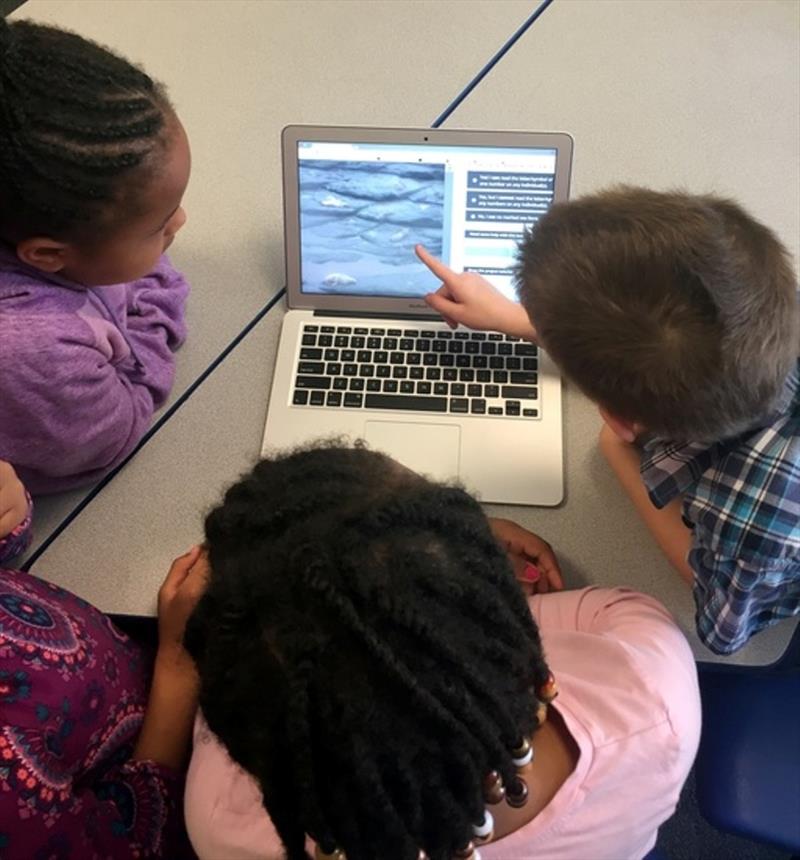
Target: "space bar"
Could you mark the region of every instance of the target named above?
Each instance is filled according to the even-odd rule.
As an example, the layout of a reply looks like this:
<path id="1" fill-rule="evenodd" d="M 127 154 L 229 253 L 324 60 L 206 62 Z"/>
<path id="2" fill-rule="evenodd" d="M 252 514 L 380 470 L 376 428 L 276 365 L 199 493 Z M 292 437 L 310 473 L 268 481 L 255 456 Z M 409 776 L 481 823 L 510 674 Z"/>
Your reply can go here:
<path id="1" fill-rule="evenodd" d="M 447 412 L 447 399 L 442 397 L 406 396 L 378 394 L 366 394 L 364 408 L 441 412 Z"/>

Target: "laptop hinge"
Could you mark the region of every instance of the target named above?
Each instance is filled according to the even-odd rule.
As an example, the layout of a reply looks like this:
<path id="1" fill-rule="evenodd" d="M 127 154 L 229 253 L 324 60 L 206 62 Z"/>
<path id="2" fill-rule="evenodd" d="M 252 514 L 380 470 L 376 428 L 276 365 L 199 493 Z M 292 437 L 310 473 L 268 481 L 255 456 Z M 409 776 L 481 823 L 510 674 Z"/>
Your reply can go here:
<path id="1" fill-rule="evenodd" d="M 323 310 L 317 309 L 313 311 L 313 316 L 326 317 L 344 317 L 370 319 L 387 319 L 420 320 L 442 322 L 442 318 L 437 314 L 425 314 L 421 315 L 413 314 L 388 312 L 384 313 L 369 312 L 368 313 L 353 311 Z"/>

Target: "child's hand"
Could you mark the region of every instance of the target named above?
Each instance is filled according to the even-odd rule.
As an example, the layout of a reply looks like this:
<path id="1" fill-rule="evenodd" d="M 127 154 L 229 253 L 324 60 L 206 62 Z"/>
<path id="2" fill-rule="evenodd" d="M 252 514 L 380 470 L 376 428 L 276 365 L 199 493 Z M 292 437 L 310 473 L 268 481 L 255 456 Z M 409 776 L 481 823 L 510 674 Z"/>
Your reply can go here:
<path id="1" fill-rule="evenodd" d="M 206 588 L 209 570 L 206 553 L 202 547 L 196 546 L 173 562 L 158 595 L 159 647 L 159 657 L 161 661 L 173 665 L 183 664 L 190 659 L 183 648 L 183 636 L 186 623 L 193 610 Z"/>
<path id="2" fill-rule="evenodd" d="M 433 256 L 422 245 L 416 245 L 415 251 L 420 260 L 443 282 L 438 291 L 425 296 L 426 303 L 441 315 L 453 329 L 460 323 L 472 329 L 497 331 L 532 341 L 536 341 L 536 332 L 522 306 L 508 299 L 481 276 L 475 273 L 457 273 Z"/>
<path id="3" fill-rule="evenodd" d="M 21 523 L 25 520 L 28 510 L 28 501 L 25 489 L 11 465 L 4 461 L 0 460 L 0 540 L 9 534 Z"/>
<path id="4" fill-rule="evenodd" d="M 517 579 L 534 593 L 546 593 L 551 590 L 560 590 L 564 588 L 563 581 L 558 563 L 551 547 L 546 541 L 515 523 L 505 519 L 489 518 L 489 525 L 496 539 L 506 549 Z M 535 572 L 531 571 L 531 567 L 535 567 Z"/>

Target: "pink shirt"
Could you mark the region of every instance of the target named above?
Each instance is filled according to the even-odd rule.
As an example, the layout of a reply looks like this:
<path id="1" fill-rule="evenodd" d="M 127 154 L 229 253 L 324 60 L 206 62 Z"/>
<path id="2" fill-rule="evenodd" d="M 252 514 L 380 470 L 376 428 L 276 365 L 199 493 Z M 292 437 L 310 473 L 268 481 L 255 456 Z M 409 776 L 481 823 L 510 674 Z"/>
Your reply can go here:
<path id="1" fill-rule="evenodd" d="M 526 826 L 499 841 L 479 848 L 483 860 L 574 860 L 580 856 L 600 860 L 639 860 L 654 846 L 658 827 L 672 815 L 698 746 L 701 716 L 696 670 L 689 646 L 667 611 L 653 598 L 624 589 L 587 589 L 532 597 L 529 604 L 539 626 L 548 661 L 561 691 L 554 704 L 581 750 L 576 768 L 547 806 Z M 195 745 L 186 787 L 185 812 L 190 837 L 200 860 L 279 860 L 285 854 L 261 800 L 260 792 L 252 778 L 235 765 L 199 716 L 195 728 Z"/>

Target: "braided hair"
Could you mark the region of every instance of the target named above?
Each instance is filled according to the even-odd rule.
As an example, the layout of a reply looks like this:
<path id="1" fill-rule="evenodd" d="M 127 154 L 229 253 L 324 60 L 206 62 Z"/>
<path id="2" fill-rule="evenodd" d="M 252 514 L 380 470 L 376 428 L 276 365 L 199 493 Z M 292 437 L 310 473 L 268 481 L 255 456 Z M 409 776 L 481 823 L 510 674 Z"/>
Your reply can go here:
<path id="1" fill-rule="evenodd" d="M 141 70 L 106 49 L 75 34 L 26 21 L 7 22 L 0 17 L 0 237 L 12 243 L 36 234 L 72 239 L 81 237 L 107 221 L 112 208 L 129 208 L 142 175 L 136 169 L 146 164 L 149 155 L 165 143 L 163 133 L 171 108 L 164 89 Z"/>
<path id="2" fill-rule="evenodd" d="M 201 680 L 200 703 L 209 726 L 239 764 L 258 781 L 267 810 L 291 860 L 306 858 L 305 833 L 327 850 L 342 847 L 349 860 L 416 860 L 421 848 L 434 860 L 447 860 L 472 838 L 472 825 L 483 820 L 483 779 L 494 769 L 508 782 L 515 773 L 510 751 L 535 729 L 535 692 L 548 675 L 537 630 L 505 554 L 492 535 L 479 504 L 460 488 L 425 481 L 377 452 L 333 444 L 263 461 L 226 493 L 223 503 L 207 516 L 206 533 L 212 572 L 209 586 L 187 625 L 186 645 L 197 664 Z"/>

